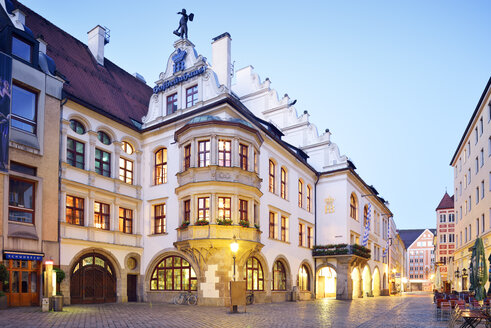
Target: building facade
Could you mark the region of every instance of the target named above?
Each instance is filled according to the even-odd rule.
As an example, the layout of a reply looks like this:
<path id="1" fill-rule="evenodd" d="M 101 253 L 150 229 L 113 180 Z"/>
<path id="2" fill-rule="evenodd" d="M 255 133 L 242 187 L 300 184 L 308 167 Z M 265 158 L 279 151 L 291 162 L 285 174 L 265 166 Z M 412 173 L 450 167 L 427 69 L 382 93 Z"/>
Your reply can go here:
<path id="1" fill-rule="evenodd" d="M 451 263 L 453 264 L 453 254 L 455 250 L 455 223 L 454 202 L 454 198 L 445 193 L 436 210 L 437 232 L 435 240 L 435 254 L 436 264 L 435 269 L 440 271 L 443 287 L 446 291 L 451 289 L 451 279 L 454 272 L 449 272 L 449 268 L 453 270 Z"/>
<path id="2" fill-rule="evenodd" d="M 250 66 L 235 72 L 235 84 L 231 80 L 231 36 L 225 33 L 213 39 L 211 64 L 188 39 L 177 40 L 153 89 L 139 77 L 129 74 L 104 57 L 104 48 L 109 39 L 106 29 L 98 25 L 88 33 L 88 46 L 82 43 L 20 4 L 15 4 L 27 14 L 25 25 L 44 38 L 48 53 L 68 82 L 63 87 L 63 99 L 58 108 L 61 119 L 59 130 L 60 189 L 56 212 L 59 216 L 59 266 L 68 274 L 61 287 L 66 303 L 89 303 L 139 301 L 167 302 L 182 291 L 196 293 L 200 304 L 227 305 L 229 301 L 229 281 L 246 280 L 248 292 L 253 292 L 256 303 L 320 297 L 334 297 L 346 299 L 384 294 L 389 288 L 389 256 L 398 257 L 397 244 L 388 242 L 395 237 L 396 226 L 386 201 L 356 173 L 356 168 L 331 140 L 331 132 L 319 133 L 306 112 L 299 116 L 287 95 L 280 99 L 267 78 L 263 82 Z M 231 243 L 238 243 L 238 251 L 232 252 Z"/>
<path id="3" fill-rule="evenodd" d="M 460 140 L 450 164 L 454 170 L 454 183 L 455 193 L 454 197 L 456 226 L 456 249 L 454 255 L 455 276 L 453 285 L 456 290 L 467 290 L 469 286 L 467 275 L 463 274 L 464 269 L 468 274 L 473 245 L 478 237 L 482 238 L 486 253 L 486 259 L 491 253 L 490 238 L 490 227 L 491 203 L 489 193 L 491 189 L 491 93 L 491 78 L 485 88 Z"/>

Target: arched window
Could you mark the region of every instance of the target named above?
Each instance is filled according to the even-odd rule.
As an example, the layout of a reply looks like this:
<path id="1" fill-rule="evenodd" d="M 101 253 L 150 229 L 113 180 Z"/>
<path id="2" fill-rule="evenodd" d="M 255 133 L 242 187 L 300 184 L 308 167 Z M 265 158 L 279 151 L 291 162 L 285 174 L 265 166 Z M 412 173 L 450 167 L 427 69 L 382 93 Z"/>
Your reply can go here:
<path id="1" fill-rule="evenodd" d="M 284 199 L 286 199 L 287 195 L 287 173 L 285 168 L 283 166 L 281 169 L 281 197 Z"/>
<path id="2" fill-rule="evenodd" d="M 85 134 L 86 130 L 85 131 L 85 127 L 80 121 L 73 119 L 71 119 L 70 122 L 70 126 L 72 130 L 79 134 Z"/>
<path id="3" fill-rule="evenodd" d="M 102 143 L 106 145 L 110 145 L 111 143 L 111 139 L 108 134 L 102 131 L 98 131 L 97 133 L 98 137 L 98 140 Z"/>
<path id="4" fill-rule="evenodd" d="M 155 154 L 155 163 L 154 174 L 155 176 L 154 181 L 155 185 L 166 183 L 167 183 L 167 150 L 166 148 L 162 148 L 158 150 L 157 150 Z"/>
<path id="5" fill-rule="evenodd" d="M 299 279 L 298 288 L 302 291 L 309 291 L 310 289 L 310 279 L 309 270 L 307 266 L 306 265 L 302 265 L 299 271 Z"/>
<path id="6" fill-rule="evenodd" d="M 269 191 L 273 193 L 275 193 L 275 163 L 271 160 L 269 160 Z"/>
<path id="7" fill-rule="evenodd" d="M 264 279 L 262 267 L 258 259 L 254 257 L 252 257 L 247 260 L 246 267 L 247 290 L 261 291 L 264 290 Z"/>
<path id="8" fill-rule="evenodd" d="M 300 178 L 298 181 L 298 205 L 301 209 L 303 206 L 303 182 Z"/>
<path id="9" fill-rule="evenodd" d="M 273 285 L 272 289 L 278 291 L 282 290 L 280 291 L 286 290 L 286 272 L 284 266 L 280 261 L 276 261 L 274 264 L 273 269 Z"/>
<path id="10" fill-rule="evenodd" d="M 133 154 L 134 150 L 133 146 L 129 143 L 125 141 L 123 141 L 121 145 L 122 150 L 129 155 Z"/>
<path id="11" fill-rule="evenodd" d="M 191 291 L 197 290 L 197 278 L 195 272 L 187 260 L 178 256 L 170 256 L 165 258 L 157 265 L 152 274 L 150 282 L 150 289 L 153 290 L 180 291 L 180 290 Z"/>
<path id="12" fill-rule="evenodd" d="M 350 217 L 356 220 L 357 220 L 357 201 L 356 196 L 352 192 L 350 199 Z"/>
<path id="13" fill-rule="evenodd" d="M 364 208 L 364 214 L 363 218 L 364 216 L 363 226 L 366 227 L 368 223 L 368 205 L 365 205 Z"/>
<path id="14" fill-rule="evenodd" d="M 310 185 L 307 185 L 307 208 L 306 208 L 308 212 L 310 212 L 312 208 L 312 202 L 311 204 L 312 196 L 312 190 Z"/>

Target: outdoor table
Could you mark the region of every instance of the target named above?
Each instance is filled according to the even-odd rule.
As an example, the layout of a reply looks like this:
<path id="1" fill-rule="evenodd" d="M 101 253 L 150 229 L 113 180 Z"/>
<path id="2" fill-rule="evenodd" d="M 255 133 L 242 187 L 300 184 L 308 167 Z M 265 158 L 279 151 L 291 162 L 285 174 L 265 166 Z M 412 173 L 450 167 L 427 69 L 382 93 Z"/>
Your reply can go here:
<path id="1" fill-rule="evenodd" d="M 464 322 L 461 326 L 461 328 L 469 327 L 473 327 L 474 328 L 484 319 L 484 320 L 488 320 L 489 317 L 481 311 L 479 310 L 465 310 L 461 311 L 461 316 L 464 320 Z"/>

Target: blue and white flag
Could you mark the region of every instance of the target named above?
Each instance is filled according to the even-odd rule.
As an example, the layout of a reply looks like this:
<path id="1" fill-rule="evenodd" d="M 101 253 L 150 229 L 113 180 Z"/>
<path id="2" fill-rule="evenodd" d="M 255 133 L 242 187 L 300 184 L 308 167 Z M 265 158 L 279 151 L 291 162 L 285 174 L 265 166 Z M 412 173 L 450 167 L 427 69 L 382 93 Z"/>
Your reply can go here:
<path id="1" fill-rule="evenodd" d="M 371 217 L 371 204 L 369 203 L 367 207 L 367 214 L 366 218 L 364 234 L 362 242 L 362 246 L 366 247 L 368 243 L 370 229 Z"/>
<path id="2" fill-rule="evenodd" d="M 387 255 L 388 250 L 389 246 L 390 229 L 390 220 L 388 220 L 387 227 L 387 241 L 386 246 L 383 253 L 383 257 L 386 257 Z"/>

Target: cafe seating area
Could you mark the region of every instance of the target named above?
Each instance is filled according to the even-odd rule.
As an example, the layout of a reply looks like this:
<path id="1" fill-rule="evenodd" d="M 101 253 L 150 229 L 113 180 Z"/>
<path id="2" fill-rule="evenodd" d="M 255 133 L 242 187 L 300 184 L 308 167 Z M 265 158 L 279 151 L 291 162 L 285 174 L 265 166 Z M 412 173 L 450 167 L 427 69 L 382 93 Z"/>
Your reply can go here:
<path id="1" fill-rule="evenodd" d="M 475 299 L 473 293 L 467 292 L 460 292 L 444 293 L 434 292 L 435 315 L 438 321 L 448 321 L 448 327 L 491 327 L 491 298 L 487 298 L 480 302 Z"/>

